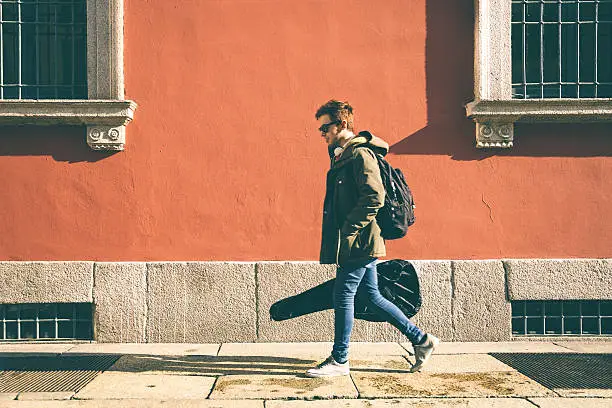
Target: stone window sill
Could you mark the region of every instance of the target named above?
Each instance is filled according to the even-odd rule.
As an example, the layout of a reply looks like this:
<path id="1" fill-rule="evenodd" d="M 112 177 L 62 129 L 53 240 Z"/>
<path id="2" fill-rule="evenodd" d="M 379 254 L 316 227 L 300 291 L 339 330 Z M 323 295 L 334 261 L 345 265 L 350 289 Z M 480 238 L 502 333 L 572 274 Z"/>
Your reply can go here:
<path id="1" fill-rule="evenodd" d="M 477 147 L 482 148 L 508 148 L 513 146 L 514 122 L 595 122 L 612 121 L 612 99 L 596 99 L 538 99 L 516 100 L 480 100 L 471 102 L 466 105 L 466 116 L 476 121 Z"/>
<path id="2" fill-rule="evenodd" d="M 137 104 L 129 100 L 0 100 L 0 125 L 85 125 L 87 129 L 87 142 L 92 149 L 99 150 L 123 150 L 125 142 L 125 126 L 132 120 Z"/>

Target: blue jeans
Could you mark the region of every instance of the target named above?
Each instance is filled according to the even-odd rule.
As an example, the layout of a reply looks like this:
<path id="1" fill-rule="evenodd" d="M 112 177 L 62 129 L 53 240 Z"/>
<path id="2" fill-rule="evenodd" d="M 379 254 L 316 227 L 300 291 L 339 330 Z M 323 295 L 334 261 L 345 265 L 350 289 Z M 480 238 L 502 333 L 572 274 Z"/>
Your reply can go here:
<path id="1" fill-rule="evenodd" d="M 338 268 L 336 275 L 336 280 L 334 288 L 334 310 L 335 314 L 334 325 L 335 332 L 332 356 L 337 362 L 344 363 L 348 358 L 348 349 L 354 318 L 354 300 L 356 295 L 367 301 L 374 311 L 395 327 L 402 333 L 414 344 L 422 341 L 424 333 L 406 317 L 400 309 L 381 295 L 378 288 L 378 278 L 376 268 L 376 258 L 370 258 L 366 260 L 348 262 Z"/>

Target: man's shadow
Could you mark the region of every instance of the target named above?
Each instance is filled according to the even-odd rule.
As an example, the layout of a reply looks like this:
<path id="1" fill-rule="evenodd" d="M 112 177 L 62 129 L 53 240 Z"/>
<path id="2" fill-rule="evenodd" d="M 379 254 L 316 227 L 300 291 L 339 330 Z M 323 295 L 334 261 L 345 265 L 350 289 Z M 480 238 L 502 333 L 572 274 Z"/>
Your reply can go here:
<path id="1" fill-rule="evenodd" d="M 474 2 L 456 2 L 444 0 L 426 0 L 426 74 L 427 126 L 392 145 L 389 152 L 396 154 L 431 155 L 448 155 L 454 159 L 463 161 L 482 160 L 492 156 L 565 157 L 583 157 L 612 156 L 612 123 L 551 124 L 545 123 L 534 124 L 520 123 L 515 125 L 513 148 L 500 150 L 475 149 L 475 124 L 465 116 L 465 104 L 474 99 Z"/>

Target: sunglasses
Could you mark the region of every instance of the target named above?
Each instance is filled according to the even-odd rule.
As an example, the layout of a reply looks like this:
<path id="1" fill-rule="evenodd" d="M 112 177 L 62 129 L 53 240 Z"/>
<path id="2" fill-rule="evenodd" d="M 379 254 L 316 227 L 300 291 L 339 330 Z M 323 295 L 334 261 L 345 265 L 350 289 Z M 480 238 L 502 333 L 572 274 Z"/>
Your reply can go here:
<path id="1" fill-rule="evenodd" d="M 329 131 L 329 127 L 333 125 L 336 125 L 340 123 L 340 121 L 332 121 L 334 122 L 327 123 L 320 126 L 318 130 L 322 133 L 325 134 Z"/>

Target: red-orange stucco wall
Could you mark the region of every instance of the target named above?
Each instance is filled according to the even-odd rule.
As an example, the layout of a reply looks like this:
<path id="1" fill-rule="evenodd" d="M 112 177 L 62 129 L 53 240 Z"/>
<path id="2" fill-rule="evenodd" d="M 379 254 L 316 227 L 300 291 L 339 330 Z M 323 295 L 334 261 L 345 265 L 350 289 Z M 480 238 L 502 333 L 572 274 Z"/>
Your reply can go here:
<path id="1" fill-rule="evenodd" d="M 116 154 L 93 152 L 84 144 L 84 128 L 0 127 L 0 260 L 296 260 L 317 259 L 325 173 L 328 165 L 325 145 L 316 130 L 315 109 L 331 97 L 347 99 L 356 107 L 356 128 L 372 130 L 391 144 L 390 162 L 405 170 L 417 201 L 417 221 L 405 239 L 389 243 L 388 256 L 411 259 L 458 259 L 528 257 L 612 257 L 612 138 L 610 125 L 516 125 L 516 147 L 505 152 L 487 152 L 474 149 L 474 124 L 465 117 L 463 105 L 473 98 L 473 7 L 470 1 L 424 0 L 355 1 L 218 0 L 128 0 L 125 11 L 125 67 L 126 97 L 139 103 L 133 122 L 127 126 L 127 150 Z"/>

